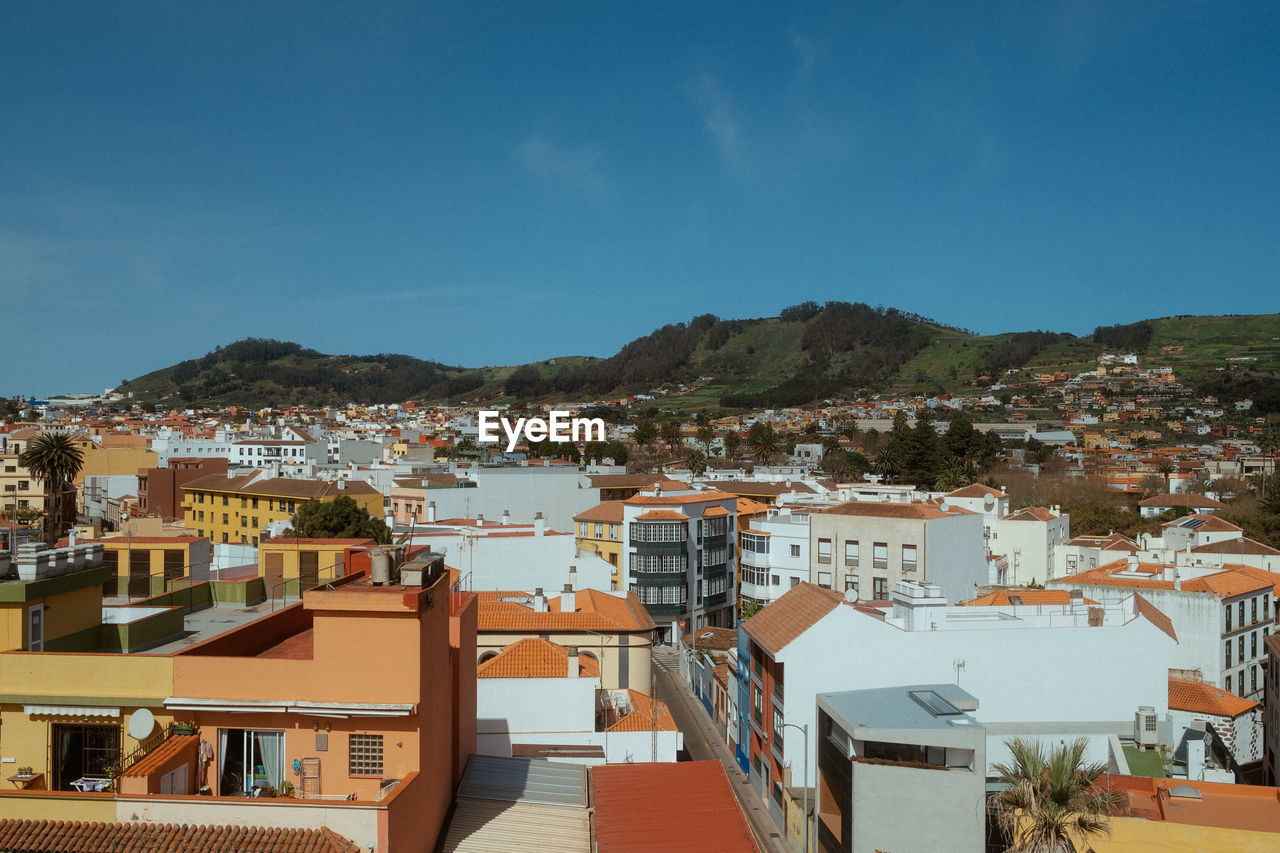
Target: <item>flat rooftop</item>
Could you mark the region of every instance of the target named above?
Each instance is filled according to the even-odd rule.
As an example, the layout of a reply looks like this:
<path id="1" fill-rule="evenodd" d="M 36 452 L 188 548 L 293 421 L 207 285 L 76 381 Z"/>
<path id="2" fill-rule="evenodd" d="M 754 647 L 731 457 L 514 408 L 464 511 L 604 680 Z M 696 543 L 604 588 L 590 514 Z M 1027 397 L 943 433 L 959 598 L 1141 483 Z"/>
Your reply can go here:
<path id="1" fill-rule="evenodd" d="M 956 685 L 943 683 L 905 686 L 821 694 L 817 697 L 848 727 L 863 726 L 873 729 L 934 729 L 951 730 L 968 727 L 979 730 L 983 727 L 965 710 L 977 710 L 979 700 Z"/>

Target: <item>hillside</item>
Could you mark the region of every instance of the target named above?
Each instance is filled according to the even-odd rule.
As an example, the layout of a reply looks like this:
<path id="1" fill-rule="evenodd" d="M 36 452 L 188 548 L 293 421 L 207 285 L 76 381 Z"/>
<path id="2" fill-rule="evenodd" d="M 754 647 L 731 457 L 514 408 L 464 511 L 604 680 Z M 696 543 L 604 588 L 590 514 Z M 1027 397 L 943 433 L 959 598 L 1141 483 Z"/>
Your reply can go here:
<path id="1" fill-rule="evenodd" d="M 327 355 L 289 343 L 249 338 L 125 383 L 117 390 L 133 393 L 134 400 L 172 405 L 238 404 L 253 407 L 371 402 L 522 399 L 550 402 L 609 398 L 663 388 L 669 405 L 688 410 L 709 407 L 752 408 L 800 405 L 824 398 L 851 396 L 861 391 L 913 393 L 972 393 L 992 382 L 1014 384 L 1033 380 L 1038 373 L 1090 371 L 1102 352 L 1139 354 L 1144 367 L 1170 367 L 1182 383 L 1227 401 L 1251 396 L 1264 411 L 1280 411 L 1280 360 L 1280 315 L 1171 317 L 1101 328 L 1086 337 L 1040 330 L 981 336 L 918 316 L 855 303 L 806 303 L 787 308 L 777 317 L 725 321 L 710 314 L 666 326 L 630 342 L 609 358 L 564 356 L 524 365 L 484 368 L 449 366 L 404 355 Z"/>

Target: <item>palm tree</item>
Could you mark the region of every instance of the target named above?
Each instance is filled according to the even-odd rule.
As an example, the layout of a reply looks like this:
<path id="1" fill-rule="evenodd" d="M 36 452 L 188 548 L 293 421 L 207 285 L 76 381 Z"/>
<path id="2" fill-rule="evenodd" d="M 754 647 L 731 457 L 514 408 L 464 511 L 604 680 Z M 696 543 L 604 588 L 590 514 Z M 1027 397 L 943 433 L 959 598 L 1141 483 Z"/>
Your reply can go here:
<path id="1" fill-rule="evenodd" d="M 779 446 L 777 436 L 771 426 L 758 431 L 752 439 L 752 453 L 762 464 L 767 463 L 770 458 L 778 452 Z"/>
<path id="2" fill-rule="evenodd" d="M 949 492 L 967 485 L 971 482 L 967 466 L 958 459 L 953 458 L 936 480 L 935 489 L 939 491 Z"/>
<path id="3" fill-rule="evenodd" d="M 1167 494 L 1171 493 L 1170 480 L 1172 473 L 1176 470 L 1174 465 L 1167 459 L 1159 462 L 1156 469 L 1160 475 L 1164 478 L 1165 492 Z"/>
<path id="4" fill-rule="evenodd" d="M 726 431 L 723 441 L 726 458 L 732 459 L 741 445 L 741 438 L 735 429 Z"/>
<path id="5" fill-rule="evenodd" d="M 1266 479 L 1268 475 L 1274 476 L 1274 463 L 1273 458 L 1279 444 L 1276 433 L 1269 429 L 1259 437 L 1258 443 L 1259 449 L 1264 457 L 1264 464 L 1262 470 L 1263 475 L 1261 492 L 1266 494 Z"/>
<path id="6" fill-rule="evenodd" d="M 1022 853 L 1069 853 L 1078 849 L 1090 849 L 1089 839 L 1095 835 L 1110 835 L 1109 815 L 1127 802 L 1123 793 L 1101 787 L 1098 780 L 1108 771 L 1105 763 L 1085 763 L 1083 759 L 1086 743 L 1083 738 L 1054 748 L 1047 753 L 1039 741 L 1015 738 L 1007 744 L 1012 757 L 1011 764 L 995 763 L 992 767 L 998 779 L 1008 787 L 993 794 L 990 802 L 1000 828 L 1012 845 L 1010 850 Z"/>
<path id="7" fill-rule="evenodd" d="M 45 542 L 53 547 L 62 533 L 63 497 L 68 485 L 77 476 L 84 464 L 83 453 L 69 433 L 59 432 L 46 432 L 31 440 L 26 449 L 19 457 L 19 463 L 33 475 L 44 481 L 48 502 L 45 526 Z"/>
<path id="8" fill-rule="evenodd" d="M 691 449 L 686 453 L 685 460 L 686 465 L 694 476 L 700 476 L 705 473 L 707 466 L 707 457 L 701 450 L 695 449 Z"/>
<path id="9" fill-rule="evenodd" d="M 886 482 L 901 471 L 902 465 L 901 452 L 897 446 L 891 444 L 877 454 L 873 466 L 873 470 L 884 478 Z"/>

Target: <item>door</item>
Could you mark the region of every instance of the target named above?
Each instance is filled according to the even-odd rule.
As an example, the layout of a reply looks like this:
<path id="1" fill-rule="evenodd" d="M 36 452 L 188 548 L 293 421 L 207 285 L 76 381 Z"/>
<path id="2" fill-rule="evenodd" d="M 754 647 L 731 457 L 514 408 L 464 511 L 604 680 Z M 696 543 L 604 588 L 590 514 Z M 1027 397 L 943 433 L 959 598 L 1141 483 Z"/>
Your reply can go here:
<path id="1" fill-rule="evenodd" d="M 303 551 L 298 554 L 299 562 L 299 596 L 306 590 L 313 588 L 319 584 L 319 554 L 315 551 Z"/>
<path id="2" fill-rule="evenodd" d="M 267 595 L 273 599 L 283 596 L 283 554 L 279 552 L 269 552 L 264 555 L 264 577 Z"/>
<path id="3" fill-rule="evenodd" d="M 128 551 L 129 579 L 128 594 L 130 598 L 145 597 L 152 595 L 150 580 L 150 551 Z"/>

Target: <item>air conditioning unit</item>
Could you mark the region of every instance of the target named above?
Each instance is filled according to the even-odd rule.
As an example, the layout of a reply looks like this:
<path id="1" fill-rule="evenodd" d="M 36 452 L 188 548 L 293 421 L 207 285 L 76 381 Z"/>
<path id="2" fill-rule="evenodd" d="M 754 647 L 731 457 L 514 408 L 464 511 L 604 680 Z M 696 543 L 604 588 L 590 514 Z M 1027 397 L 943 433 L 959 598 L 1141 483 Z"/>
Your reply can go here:
<path id="1" fill-rule="evenodd" d="M 1135 716 L 1135 722 L 1134 741 L 1140 749 L 1155 748 L 1158 744 L 1158 719 L 1154 708 L 1149 706 L 1141 706 Z"/>

